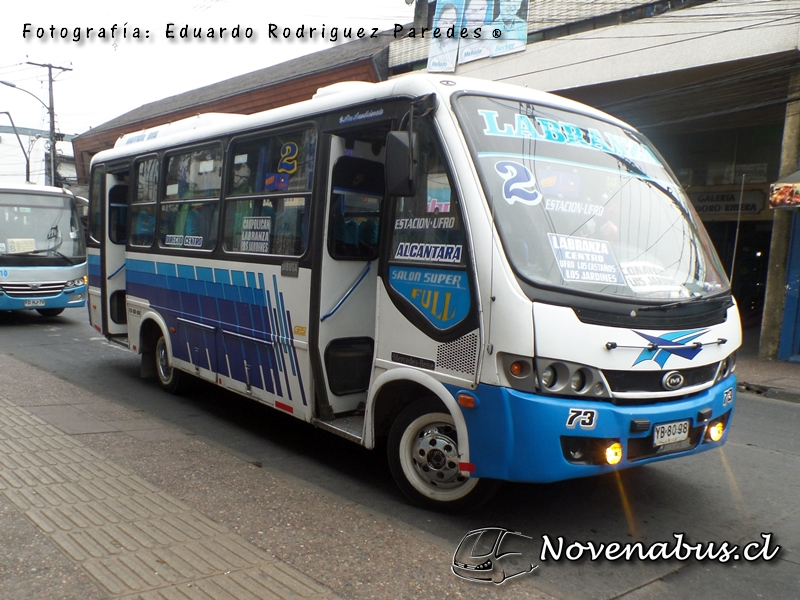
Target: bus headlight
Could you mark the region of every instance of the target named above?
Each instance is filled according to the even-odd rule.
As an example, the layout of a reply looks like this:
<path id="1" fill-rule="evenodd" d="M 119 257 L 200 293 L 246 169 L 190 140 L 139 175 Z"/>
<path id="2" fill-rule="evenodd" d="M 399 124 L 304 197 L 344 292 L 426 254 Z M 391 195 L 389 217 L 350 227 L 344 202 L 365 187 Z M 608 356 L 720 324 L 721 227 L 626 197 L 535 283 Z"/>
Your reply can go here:
<path id="1" fill-rule="evenodd" d="M 605 379 L 599 370 L 582 364 L 558 360 L 528 357 L 497 352 L 499 372 L 501 377 L 501 385 L 520 391 L 578 397 L 597 400 L 610 398 L 611 394 Z"/>
<path id="2" fill-rule="evenodd" d="M 555 383 L 557 379 L 556 376 L 556 372 L 551 365 L 543 370 L 541 376 L 541 383 L 543 387 L 547 388 L 551 388 Z"/>
<path id="3" fill-rule="evenodd" d="M 579 392 L 585 387 L 586 379 L 583 368 L 572 373 L 570 380 L 570 386 L 574 392 Z"/>
<path id="4" fill-rule="evenodd" d="M 542 358 L 536 358 L 536 373 L 540 384 L 540 391 L 560 395 L 599 399 L 610 398 L 611 394 L 604 377 L 598 369 L 584 365 L 565 361 Z"/>
<path id="5" fill-rule="evenodd" d="M 723 380 L 732 374 L 735 370 L 737 354 L 736 350 L 720 362 L 715 381 L 715 383 Z"/>

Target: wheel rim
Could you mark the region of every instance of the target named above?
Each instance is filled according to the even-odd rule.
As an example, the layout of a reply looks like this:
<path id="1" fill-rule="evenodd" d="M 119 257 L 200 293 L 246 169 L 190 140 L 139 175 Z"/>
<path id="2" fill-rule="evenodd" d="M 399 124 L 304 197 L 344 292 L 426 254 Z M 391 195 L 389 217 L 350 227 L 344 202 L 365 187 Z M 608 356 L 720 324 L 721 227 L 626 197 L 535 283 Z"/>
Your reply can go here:
<path id="1" fill-rule="evenodd" d="M 162 336 L 158 341 L 156 351 L 156 364 L 158 376 L 162 383 L 169 384 L 172 377 L 172 367 L 170 366 L 168 353 L 165 340 Z"/>
<path id="2" fill-rule="evenodd" d="M 417 491 L 429 498 L 441 501 L 454 501 L 467 495 L 478 484 L 478 479 L 462 476 L 459 467 L 459 455 L 456 430 L 451 417 L 443 413 L 428 413 L 417 418 L 406 428 L 400 442 L 400 462 L 406 478 Z"/>

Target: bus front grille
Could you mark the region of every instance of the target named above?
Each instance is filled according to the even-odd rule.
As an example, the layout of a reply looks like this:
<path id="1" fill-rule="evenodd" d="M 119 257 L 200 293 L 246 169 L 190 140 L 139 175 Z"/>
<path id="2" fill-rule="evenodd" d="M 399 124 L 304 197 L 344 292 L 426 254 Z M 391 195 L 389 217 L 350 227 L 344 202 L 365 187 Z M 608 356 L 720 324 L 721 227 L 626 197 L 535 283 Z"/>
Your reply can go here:
<path id="1" fill-rule="evenodd" d="M 613 392 L 664 392 L 663 378 L 668 371 L 625 371 L 605 370 L 603 372 Z M 710 383 L 715 377 L 720 363 L 714 363 L 706 366 L 677 370 L 684 378 L 684 388 Z"/>
<path id="2" fill-rule="evenodd" d="M 11 298 L 42 298 L 56 296 L 60 294 L 66 286 L 66 282 L 61 281 L 59 282 L 37 282 L 33 283 L 17 282 L 4 282 L 0 285 L 0 289 Z"/>

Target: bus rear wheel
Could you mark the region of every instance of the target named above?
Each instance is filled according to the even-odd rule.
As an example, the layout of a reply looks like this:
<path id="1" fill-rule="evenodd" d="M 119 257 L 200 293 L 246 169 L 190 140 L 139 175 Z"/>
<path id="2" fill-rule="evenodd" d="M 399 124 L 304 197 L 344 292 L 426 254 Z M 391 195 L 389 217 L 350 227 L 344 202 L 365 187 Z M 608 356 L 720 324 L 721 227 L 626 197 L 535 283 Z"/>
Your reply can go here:
<path id="1" fill-rule="evenodd" d="M 424 399 L 411 404 L 403 410 L 393 423 L 388 440 L 389 466 L 395 480 L 405 495 L 416 504 L 429 509 L 451 512 L 461 512 L 476 508 L 488 500 L 500 486 L 500 481 L 467 477 L 460 474 L 458 440 L 453 418 L 436 400 Z"/>
<path id="2" fill-rule="evenodd" d="M 160 387 L 169 393 L 176 394 L 180 393 L 184 385 L 184 378 L 183 373 L 172 367 L 170 360 L 169 352 L 166 340 L 163 334 L 158 337 L 154 354 L 156 379 Z"/>
<path id="3" fill-rule="evenodd" d="M 45 308 L 41 309 L 36 309 L 39 314 L 45 317 L 54 317 L 59 315 L 66 309 L 62 308 Z"/>

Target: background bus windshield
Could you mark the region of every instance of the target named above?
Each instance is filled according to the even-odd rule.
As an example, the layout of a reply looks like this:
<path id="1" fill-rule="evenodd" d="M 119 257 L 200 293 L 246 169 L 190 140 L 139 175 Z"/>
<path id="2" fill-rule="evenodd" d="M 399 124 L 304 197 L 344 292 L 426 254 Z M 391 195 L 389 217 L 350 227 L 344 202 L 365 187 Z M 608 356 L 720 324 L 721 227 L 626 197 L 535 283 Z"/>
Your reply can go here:
<path id="1" fill-rule="evenodd" d="M 78 264 L 86 261 L 86 253 L 84 236 L 74 199 L 69 196 L 5 192 L 0 195 L 0 264 L 53 265 Z"/>
<path id="2" fill-rule="evenodd" d="M 457 112 L 510 262 L 518 275 L 534 284 L 563 287 L 570 290 L 640 299 L 687 298 L 723 291 L 728 285 L 724 272 L 706 234 L 681 190 L 657 154 L 640 135 L 603 121 L 567 111 L 515 101 L 478 96 L 464 96 L 457 99 Z"/>

